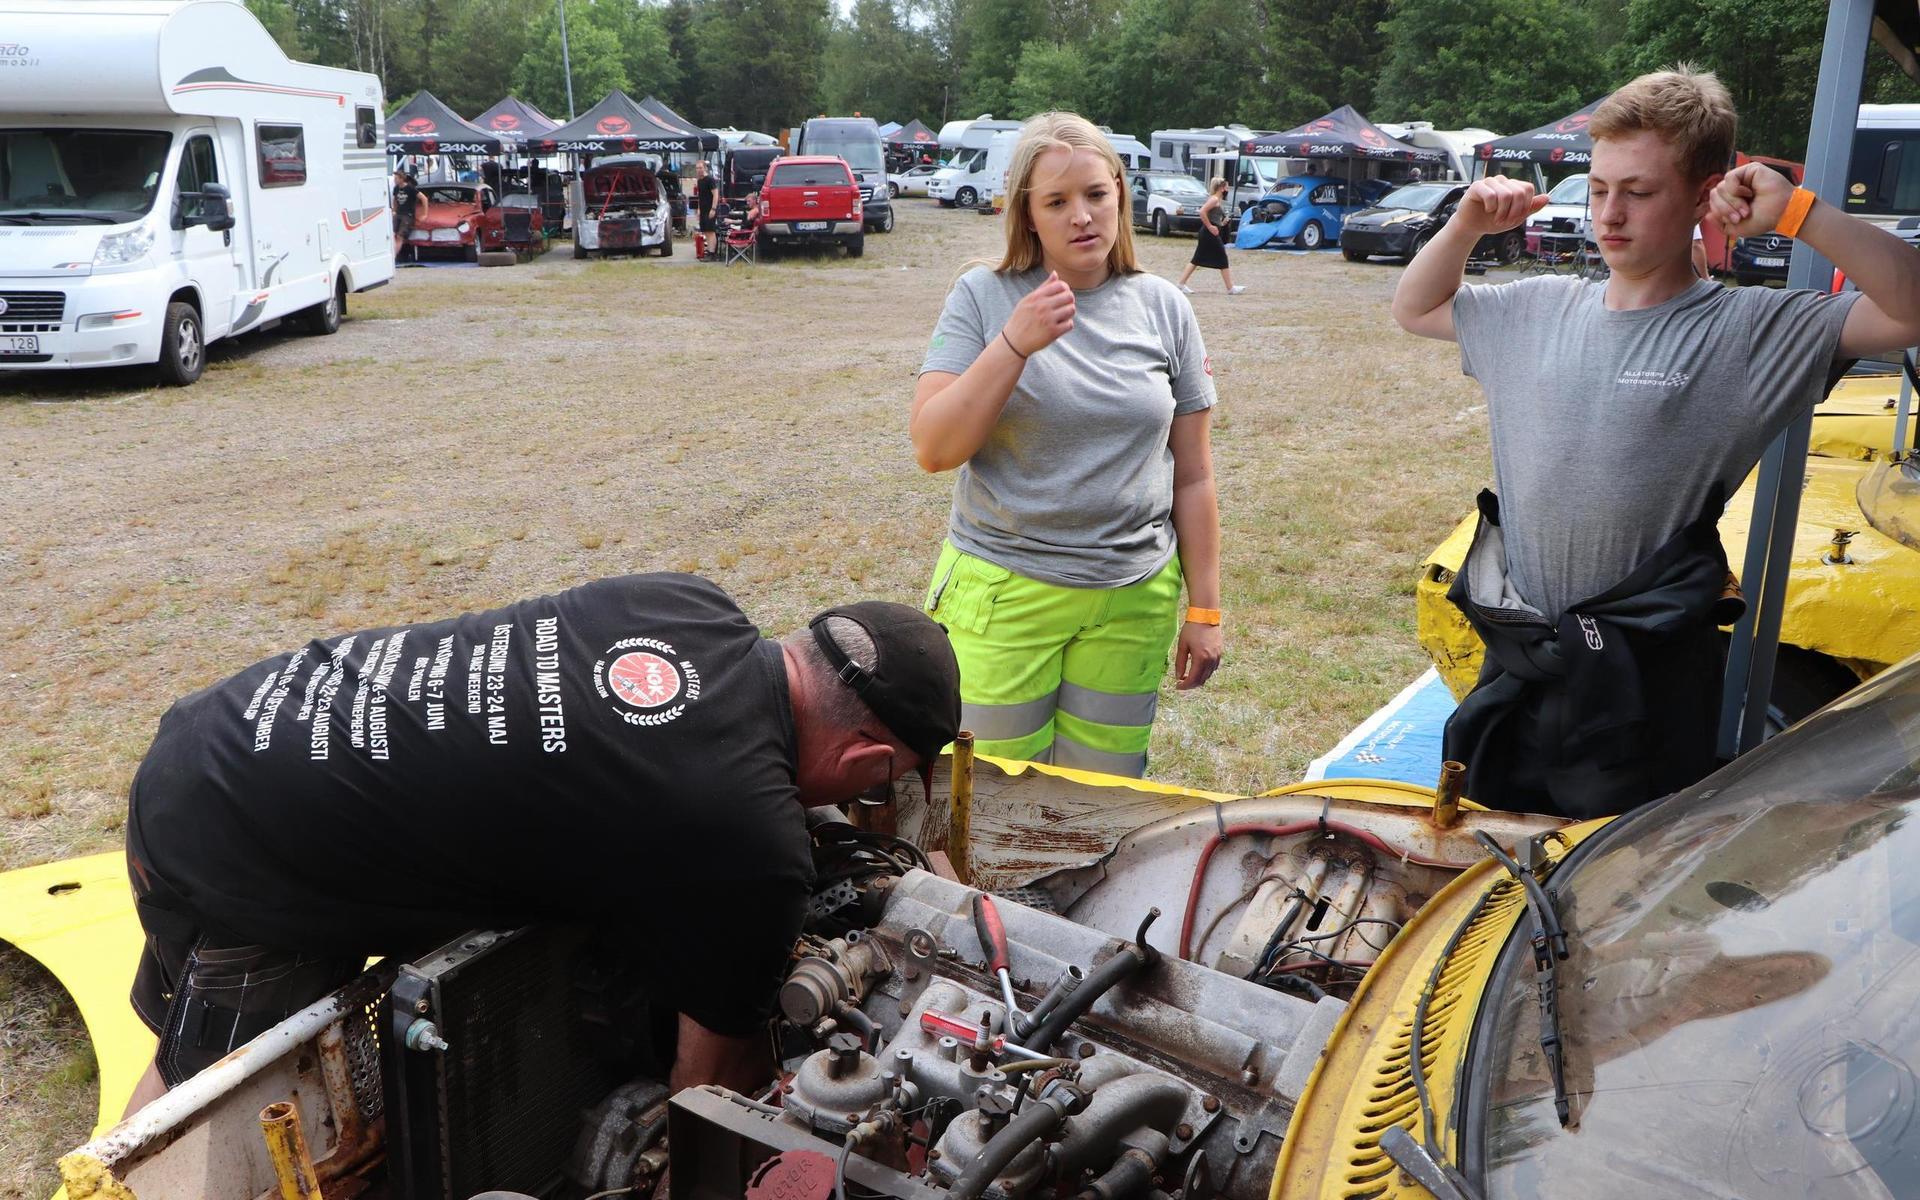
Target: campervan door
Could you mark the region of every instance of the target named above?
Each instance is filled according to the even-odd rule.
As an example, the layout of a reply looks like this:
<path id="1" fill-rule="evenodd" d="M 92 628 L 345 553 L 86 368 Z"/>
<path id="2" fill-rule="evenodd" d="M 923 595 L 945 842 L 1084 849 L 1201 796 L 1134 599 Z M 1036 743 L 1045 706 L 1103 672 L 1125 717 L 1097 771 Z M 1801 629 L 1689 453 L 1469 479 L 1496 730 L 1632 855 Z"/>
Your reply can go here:
<path id="1" fill-rule="evenodd" d="M 0 321 L 0 371 L 157 362 L 170 383 L 192 383 L 204 366 L 207 343 L 294 314 L 316 333 L 336 329 L 348 294 L 390 281 L 393 263 L 380 82 L 374 75 L 291 63 L 246 7 L 232 0 L 136 1 L 96 7 L 41 0 L 0 0 L 0 16 L 12 39 L 35 48 L 32 57 L 0 74 L 0 296 L 9 308 Z"/>

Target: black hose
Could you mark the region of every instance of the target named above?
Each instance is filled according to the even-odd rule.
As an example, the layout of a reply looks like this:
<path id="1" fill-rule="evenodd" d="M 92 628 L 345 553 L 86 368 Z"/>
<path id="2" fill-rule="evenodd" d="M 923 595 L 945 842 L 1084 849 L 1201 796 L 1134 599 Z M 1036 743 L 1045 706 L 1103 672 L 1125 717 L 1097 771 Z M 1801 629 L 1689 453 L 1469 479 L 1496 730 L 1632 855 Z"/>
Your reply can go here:
<path id="1" fill-rule="evenodd" d="M 1144 1149 L 1132 1148 L 1120 1155 L 1109 1169 L 1094 1179 L 1076 1195 L 1075 1200 L 1124 1200 L 1144 1194 L 1150 1189 L 1158 1163 Z"/>
<path id="2" fill-rule="evenodd" d="M 1068 1101 L 1062 1096 L 1048 1096 L 1031 1103 L 988 1141 L 956 1180 L 949 1193 L 953 1200 L 978 1200 L 997 1177 L 1026 1149 L 1054 1131 L 1065 1119 Z"/>
<path id="3" fill-rule="evenodd" d="M 1157 963 L 1160 956 L 1145 940 L 1146 931 L 1161 910 L 1153 908 L 1140 927 L 1134 943 L 1125 945 L 1089 973 L 1081 984 L 1061 1000 L 1039 1025 L 1023 1039 L 1024 1047 L 1043 1053 L 1076 1020 L 1083 1015 L 1111 988 L 1140 971 Z"/>
<path id="4" fill-rule="evenodd" d="M 1077 989 L 1084 980 L 1084 973 L 1076 966 L 1070 965 L 1053 986 L 1034 1007 L 1029 1013 L 1021 1015 L 1015 1021 L 1017 1034 L 1023 1036 L 1039 1025 L 1054 1009 L 1060 1001 Z"/>
<path id="5" fill-rule="evenodd" d="M 1111 1155 L 1120 1139 L 1145 1127 L 1169 1135 L 1185 1112 L 1193 1089 L 1169 1076 L 1140 1072 L 1099 1085 L 1084 1112 L 1072 1119 L 1062 1139 L 1053 1147 L 1053 1159 L 1061 1176 L 1072 1179 L 1084 1168 Z"/>

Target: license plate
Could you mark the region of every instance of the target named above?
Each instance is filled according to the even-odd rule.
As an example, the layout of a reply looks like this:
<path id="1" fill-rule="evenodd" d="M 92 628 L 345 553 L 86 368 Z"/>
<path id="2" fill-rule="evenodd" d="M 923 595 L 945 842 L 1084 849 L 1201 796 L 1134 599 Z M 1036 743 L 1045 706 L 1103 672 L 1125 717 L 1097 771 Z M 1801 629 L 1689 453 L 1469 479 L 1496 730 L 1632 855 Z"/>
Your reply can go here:
<path id="1" fill-rule="evenodd" d="M 25 355 L 37 355 L 40 351 L 37 336 L 8 335 L 0 338 L 0 356 Z"/>
<path id="2" fill-rule="evenodd" d="M 1786 261 L 1784 257 L 1756 257 L 1754 261 L 1756 266 L 1765 267 L 1782 267 L 1786 265 Z"/>
<path id="3" fill-rule="evenodd" d="M 828 230 L 829 222 L 823 221 L 803 221 L 794 223 L 793 228 L 798 232 L 816 232 Z"/>

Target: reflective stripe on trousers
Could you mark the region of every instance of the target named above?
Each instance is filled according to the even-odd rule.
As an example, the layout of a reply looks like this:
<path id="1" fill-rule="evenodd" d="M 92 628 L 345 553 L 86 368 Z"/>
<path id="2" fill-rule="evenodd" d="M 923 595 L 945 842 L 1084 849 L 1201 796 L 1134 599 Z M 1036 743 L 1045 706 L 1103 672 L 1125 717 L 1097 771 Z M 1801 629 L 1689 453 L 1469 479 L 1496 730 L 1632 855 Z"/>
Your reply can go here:
<path id="1" fill-rule="evenodd" d="M 1109 589 L 1064 588 L 1023 577 L 948 545 L 944 547 L 928 592 L 926 609 L 947 628 L 962 671 L 962 727 L 973 731 L 979 753 L 1133 777 L 1144 773 L 1160 686 L 1178 627 L 1181 580 L 1177 558 L 1140 583 Z"/>

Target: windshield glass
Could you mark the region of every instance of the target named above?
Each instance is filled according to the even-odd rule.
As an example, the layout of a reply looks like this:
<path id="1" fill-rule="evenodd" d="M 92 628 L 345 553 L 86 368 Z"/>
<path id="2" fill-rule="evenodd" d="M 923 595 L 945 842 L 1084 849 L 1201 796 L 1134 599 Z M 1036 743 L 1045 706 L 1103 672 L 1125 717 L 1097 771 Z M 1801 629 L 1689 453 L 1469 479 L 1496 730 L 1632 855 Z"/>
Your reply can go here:
<path id="1" fill-rule="evenodd" d="M 1541 1049 L 1536 977 L 1523 935 L 1512 939 L 1489 986 L 1470 1065 L 1487 1198 L 1693 1196 L 1763 1200 L 1815 1197 L 1884 1200 L 1920 1193 L 1920 909 L 1920 659 L 1916 656 L 1677 797 L 1598 833 L 1589 853 L 1552 881 L 1572 951 L 1556 972 L 1572 1125 L 1559 1125 Z"/>
<path id="2" fill-rule="evenodd" d="M 1587 203 L 1588 193 L 1588 176 L 1584 174 L 1576 174 L 1563 180 L 1552 188 L 1548 194 L 1549 202 L 1556 204 L 1583 206 Z"/>
<path id="3" fill-rule="evenodd" d="M 157 195 L 172 137 L 166 132 L 67 128 L 0 130 L 0 217 L 11 223 L 121 223 L 135 220 L 151 210 Z"/>
<path id="4" fill-rule="evenodd" d="M 1146 177 L 1150 190 L 1166 194 L 1204 197 L 1208 190 L 1197 180 L 1187 175 L 1151 175 Z"/>
<path id="5" fill-rule="evenodd" d="M 775 166 L 767 186 L 852 186 L 852 180 L 844 167 L 836 163 L 783 163 Z"/>
<path id="6" fill-rule="evenodd" d="M 1297 183 L 1288 183 L 1277 188 L 1275 194 L 1283 198 L 1291 200 L 1299 197 L 1304 192 L 1304 185 Z"/>
<path id="7" fill-rule="evenodd" d="M 978 148 L 969 148 L 961 150 L 947 165 L 966 171 L 974 170 L 984 159 L 986 150 Z"/>
<path id="8" fill-rule="evenodd" d="M 1429 213 L 1438 206 L 1452 190 L 1450 186 L 1433 184 L 1419 184 L 1400 187 L 1380 201 L 1380 206 L 1412 209 Z"/>
<path id="9" fill-rule="evenodd" d="M 804 141 L 804 153 L 811 155 L 834 156 L 844 158 L 856 171 L 884 172 L 884 157 L 880 140 L 873 130 L 842 126 L 826 126 L 807 129 Z"/>

